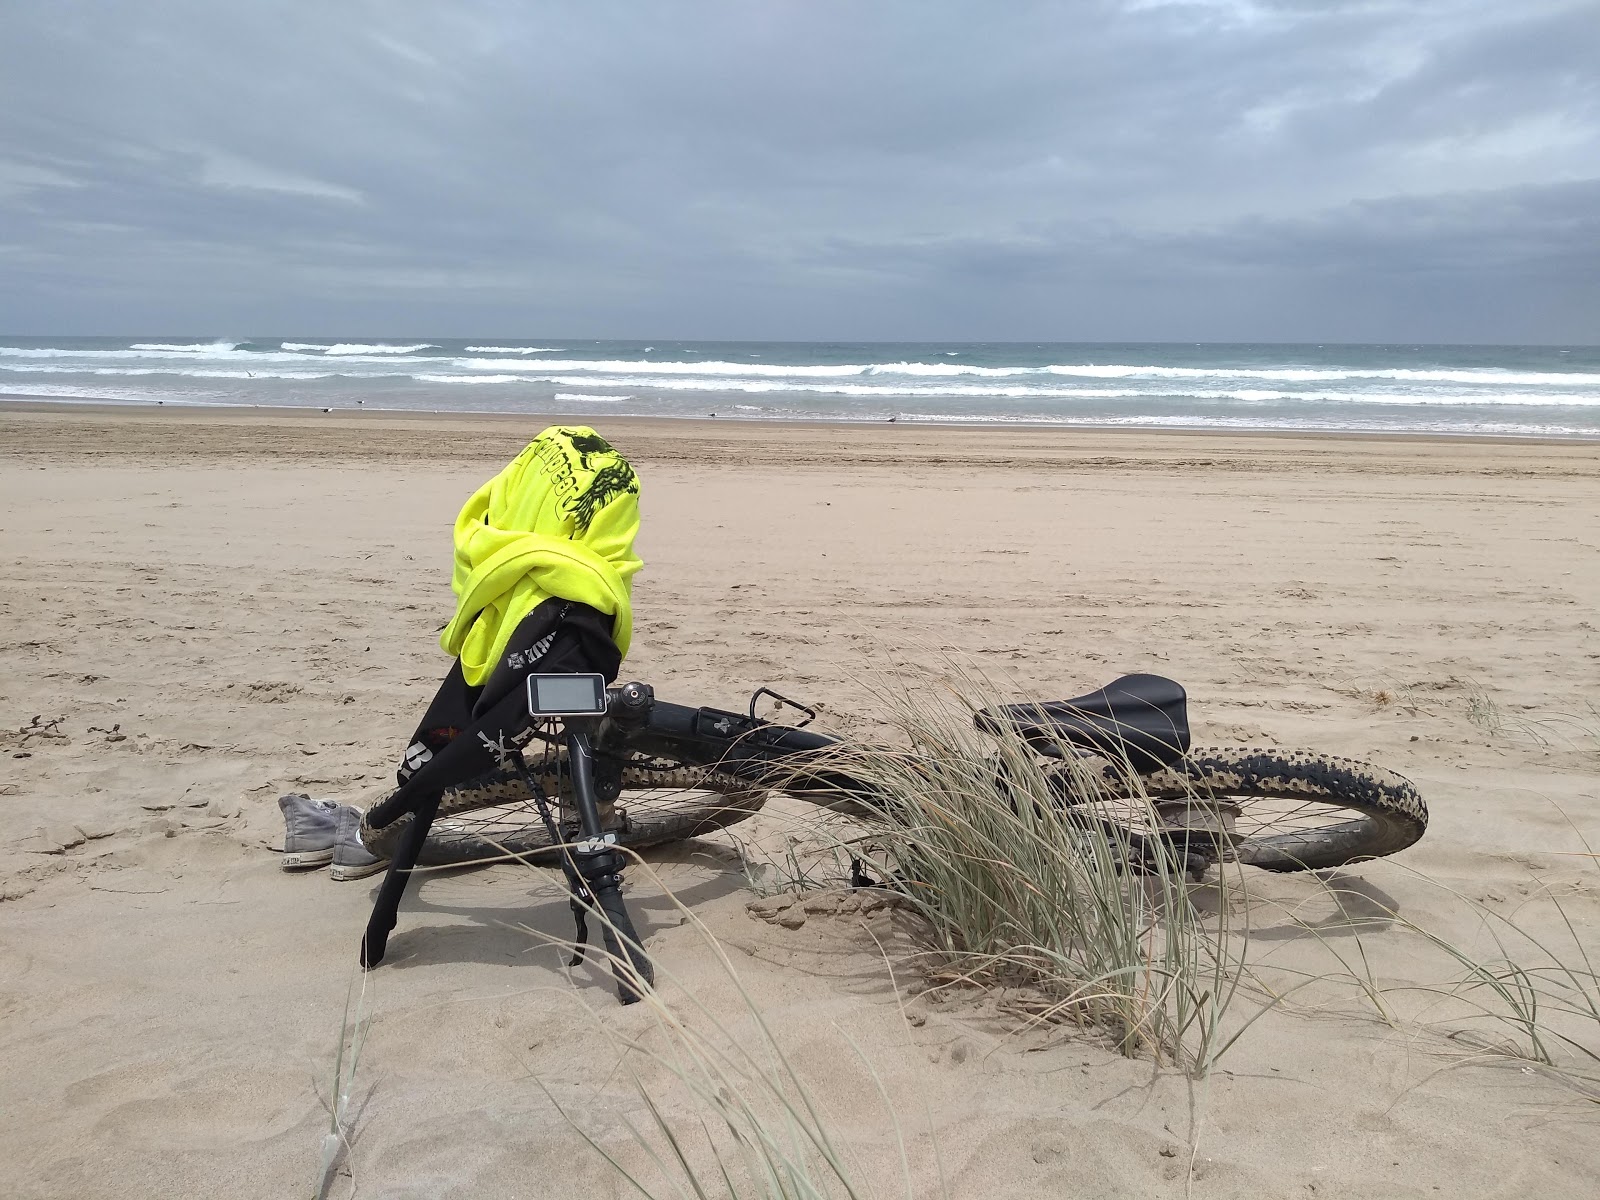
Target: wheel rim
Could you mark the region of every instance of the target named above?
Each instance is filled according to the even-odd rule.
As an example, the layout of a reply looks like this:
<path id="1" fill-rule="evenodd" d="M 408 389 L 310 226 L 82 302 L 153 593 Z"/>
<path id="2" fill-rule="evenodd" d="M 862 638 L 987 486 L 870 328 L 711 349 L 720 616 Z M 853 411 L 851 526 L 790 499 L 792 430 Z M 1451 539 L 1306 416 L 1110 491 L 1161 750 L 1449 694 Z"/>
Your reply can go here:
<path id="1" fill-rule="evenodd" d="M 533 800 L 522 800 L 439 816 L 430 827 L 430 839 L 502 842 L 512 838 L 525 842 L 530 830 L 548 845 L 548 839 L 542 818 Z M 658 821 L 686 811 L 704 812 L 716 808 L 719 802 L 731 810 L 745 810 L 740 798 L 707 789 L 660 788 L 626 790 L 613 805 L 602 805 L 602 826 L 608 830 L 622 831 L 641 821 Z M 554 805 L 552 815 L 559 824 L 564 814 Z"/>

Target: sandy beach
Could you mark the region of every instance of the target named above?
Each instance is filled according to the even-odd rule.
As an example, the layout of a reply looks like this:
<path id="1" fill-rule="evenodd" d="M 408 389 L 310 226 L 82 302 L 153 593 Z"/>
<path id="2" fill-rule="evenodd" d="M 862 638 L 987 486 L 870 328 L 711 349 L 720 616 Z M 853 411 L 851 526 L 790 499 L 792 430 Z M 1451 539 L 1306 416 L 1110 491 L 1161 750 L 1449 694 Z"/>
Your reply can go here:
<path id="1" fill-rule="evenodd" d="M 634 645 L 623 671 L 671 700 L 739 708 L 760 684 L 819 703 L 830 729 L 872 728 L 872 677 L 932 678 L 953 658 L 988 670 L 1020 699 L 1069 698 L 1132 670 L 1169 674 L 1187 686 L 1197 742 L 1314 747 L 1382 764 L 1415 780 L 1434 814 L 1427 838 L 1399 858 L 1344 871 L 1370 968 L 1386 985 L 1439 984 L 1438 963 L 1386 910 L 1483 950 L 1481 904 L 1556 940 L 1570 919 L 1591 955 L 1600 948 L 1600 827 L 1600 454 L 1593 442 L 1286 436 L 595 419 L 643 479 Z M 543 419 L 17 404 L 0 412 L 0 1095 L 0 1192 L 15 1198 L 310 1195 L 358 939 L 375 887 L 280 871 L 278 795 L 294 790 L 365 806 L 383 794 L 406 738 L 448 664 L 435 639 L 451 612 L 449 526 L 462 500 L 546 423 Z M 1530 1064 L 1483 1059 L 1424 1003 L 1388 1024 L 1336 989 L 1262 1017 L 1203 1082 L 1119 1056 L 1091 1034 L 1019 1032 L 988 996 L 920 993 L 909 967 L 892 976 L 876 939 L 895 936 L 891 917 L 819 911 L 794 929 L 760 919 L 732 842 L 711 838 L 661 852 L 631 877 L 630 902 L 671 996 L 689 993 L 737 1027 L 748 1015 L 721 959 L 663 888 L 701 920 L 879 1195 L 1299 1197 L 1584 1196 L 1600 1175 L 1600 1109 Z M 648 1014 L 619 1006 L 597 966 L 567 970 L 542 938 L 571 931 L 560 880 L 513 865 L 431 875 L 409 896 L 387 962 L 366 980 L 371 1026 L 353 1092 L 355 1136 L 336 1196 L 625 1196 L 631 1189 L 573 1126 L 636 1163 L 626 1123 L 643 1111 L 627 1068 L 689 1110 L 657 1066 L 619 1052 L 596 1029 L 642 1034 Z M 1315 880 L 1261 877 L 1252 956 L 1313 971 L 1357 939 Z M 768 838 L 810 815 L 781 804 L 754 824 Z"/>

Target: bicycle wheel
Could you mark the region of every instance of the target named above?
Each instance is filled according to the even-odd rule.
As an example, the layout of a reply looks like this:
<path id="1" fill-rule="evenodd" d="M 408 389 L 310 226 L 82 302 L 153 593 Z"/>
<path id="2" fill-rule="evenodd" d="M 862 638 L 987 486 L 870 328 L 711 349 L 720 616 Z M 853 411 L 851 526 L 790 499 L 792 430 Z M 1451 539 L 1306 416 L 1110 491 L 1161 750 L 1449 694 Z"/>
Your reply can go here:
<path id="1" fill-rule="evenodd" d="M 751 817 L 766 803 L 768 791 L 720 772 L 640 757 L 623 771 L 621 796 L 603 812 L 605 828 L 616 832 L 619 845 L 638 850 L 715 831 Z M 544 865 L 556 863 L 550 839 L 525 780 L 514 769 L 505 768 L 445 792 L 418 861 L 428 865 L 464 864 L 514 855 Z M 405 814 L 387 826 L 375 829 L 364 816 L 360 835 L 370 852 L 389 858 L 413 816 Z M 531 763 L 550 796 L 558 805 L 567 786 L 566 774 L 556 775 L 555 764 Z"/>
<path id="2" fill-rule="evenodd" d="M 1278 872 L 1324 869 L 1393 854 L 1415 843 L 1427 829 L 1427 807 L 1412 782 L 1399 775 L 1366 763 L 1303 749 L 1231 748 L 1192 748 L 1182 762 L 1139 779 L 1157 811 L 1189 799 L 1199 812 L 1219 815 L 1231 843 L 1223 858 Z M 1107 765 L 1100 780 L 1108 793 L 1088 802 L 1131 827 L 1148 824 L 1149 809 L 1138 802 L 1117 808 L 1130 794 L 1125 771 Z"/>

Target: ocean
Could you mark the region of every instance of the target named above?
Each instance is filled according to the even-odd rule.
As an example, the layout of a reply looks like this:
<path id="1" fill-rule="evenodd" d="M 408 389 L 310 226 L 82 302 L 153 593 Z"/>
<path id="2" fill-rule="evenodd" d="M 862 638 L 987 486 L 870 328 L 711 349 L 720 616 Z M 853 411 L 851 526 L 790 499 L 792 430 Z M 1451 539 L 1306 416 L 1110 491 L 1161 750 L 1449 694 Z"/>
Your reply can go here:
<path id="1" fill-rule="evenodd" d="M 1600 347 L 1287 344 L 694 342 L 479 339 L 145 337 L 141 338 L 0 338 L 0 394 L 76 402 L 541 414 L 599 422 L 609 415 L 965 424 L 1008 424 L 1244 430 L 1393 432 L 1600 438 Z"/>

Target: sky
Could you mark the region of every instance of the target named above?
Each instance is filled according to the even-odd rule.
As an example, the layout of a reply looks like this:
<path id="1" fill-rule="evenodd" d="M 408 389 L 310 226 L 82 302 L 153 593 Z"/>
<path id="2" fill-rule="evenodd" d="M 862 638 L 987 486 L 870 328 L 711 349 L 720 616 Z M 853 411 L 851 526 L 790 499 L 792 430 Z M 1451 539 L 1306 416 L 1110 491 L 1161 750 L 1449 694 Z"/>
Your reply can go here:
<path id="1" fill-rule="evenodd" d="M 4 1 L 0 40 L 0 334 L 387 335 L 727 339 L 1600 343 L 1600 0 L 591 0 L 347 0 Z"/>

